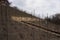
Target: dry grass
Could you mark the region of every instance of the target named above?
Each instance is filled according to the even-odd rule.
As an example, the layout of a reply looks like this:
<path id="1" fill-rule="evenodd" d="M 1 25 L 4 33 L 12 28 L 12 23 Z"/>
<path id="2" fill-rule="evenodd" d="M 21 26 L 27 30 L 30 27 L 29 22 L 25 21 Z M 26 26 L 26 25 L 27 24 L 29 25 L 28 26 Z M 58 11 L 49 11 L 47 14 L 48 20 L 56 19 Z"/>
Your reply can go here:
<path id="1" fill-rule="evenodd" d="M 20 22 L 20 19 L 22 17 L 24 18 L 22 19 L 21 20 L 25 21 L 25 17 L 27 19 L 28 17 L 28 21 L 29 23 L 29 20 L 31 23 L 31 20 L 30 20 L 29 19 L 31 19 L 30 17 L 32 16 L 28 14 L 26 14 L 26 13 L 13 8 L 9 7 L 7 7 L 7 13 L 6 11 L 6 7 L 4 5 L 2 11 L 2 17 L 1 14 L 1 9 L 0 12 L 0 40 L 60 40 L 60 37 L 52 34 L 44 31 L 39 28 L 38 29 L 32 26 L 27 25 Z M 33 18 L 35 19 L 34 15 Z M 34 19 L 33 21 L 35 21 Z M 18 21 L 19 21 L 19 22 L 18 23 Z"/>

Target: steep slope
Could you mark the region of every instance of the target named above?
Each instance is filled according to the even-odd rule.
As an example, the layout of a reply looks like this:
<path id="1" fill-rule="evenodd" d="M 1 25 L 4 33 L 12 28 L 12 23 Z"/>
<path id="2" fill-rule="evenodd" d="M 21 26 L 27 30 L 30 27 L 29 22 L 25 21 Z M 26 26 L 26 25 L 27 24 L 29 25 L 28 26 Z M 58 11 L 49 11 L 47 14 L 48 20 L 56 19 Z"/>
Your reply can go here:
<path id="1" fill-rule="evenodd" d="M 2 6 L 2 7 L 0 6 L 0 40 L 60 40 L 60 36 L 55 35 L 44 31 L 42 29 L 39 28 L 34 26 L 28 25 L 27 24 L 21 23 L 21 21 L 26 21 L 26 22 L 33 22 L 33 21 L 36 21 L 36 19 L 35 19 L 36 17 L 33 16 L 33 17 L 30 15 L 24 12 L 18 10 L 8 6 Z M 29 20 L 27 20 L 27 17 Z M 32 17 L 32 18 L 31 17 Z M 33 18 L 34 18 L 34 19 Z M 26 20 L 25 19 L 26 19 Z M 27 21 L 26 20 L 27 20 Z M 31 21 L 32 20 L 32 21 Z"/>
<path id="2" fill-rule="evenodd" d="M 33 24 L 40 26 L 42 26 L 42 27 L 50 30 L 53 31 L 60 33 L 60 26 L 59 28 L 60 25 L 56 25 L 45 20 L 41 19 L 38 18 L 28 14 L 24 13 L 20 14 L 20 11 L 19 13 L 12 16 L 12 20 L 19 22 L 22 21 Z M 16 15 L 16 16 L 15 17 L 15 15 Z M 18 15 L 20 16 L 17 16 Z"/>

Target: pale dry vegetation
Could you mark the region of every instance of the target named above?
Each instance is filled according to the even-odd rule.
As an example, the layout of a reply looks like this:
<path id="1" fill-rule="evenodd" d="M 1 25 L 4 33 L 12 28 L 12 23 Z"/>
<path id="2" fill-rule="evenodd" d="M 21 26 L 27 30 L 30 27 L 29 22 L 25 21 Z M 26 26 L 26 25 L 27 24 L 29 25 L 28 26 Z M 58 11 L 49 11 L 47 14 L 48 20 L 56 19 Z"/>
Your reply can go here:
<path id="1" fill-rule="evenodd" d="M 25 20 L 27 20 L 27 22 L 35 23 L 36 24 L 35 22 L 37 22 L 37 24 L 42 23 L 42 22 L 35 20 L 35 17 L 28 14 L 24 12 L 18 10 L 11 7 L 7 6 L 7 11 L 6 11 L 6 7 L 5 6 L 2 6 L 3 8 L 2 8 L 2 16 L 1 16 L 1 10 L 0 10 L 0 40 L 60 40 L 60 36 L 54 35 L 53 34 L 46 32 L 37 27 L 34 26 L 30 26 L 20 22 L 20 18 L 22 18 L 21 20 L 25 21 Z M 33 17 L 33 19 L 31 17 Z M 30 21 L 29 19 L 31 19 Z M 33 21 L 35 21 L 33 22 Z M 26 18 L 26 19 L 25 19 Z M 28 20 L 27 19 L 28 19 Z M 34 20 L 33 19 L 34 19 Z M 18 22 L 19 21 L 19 22 Z M 41 24 L 40 25 L 41 25 Z"/>

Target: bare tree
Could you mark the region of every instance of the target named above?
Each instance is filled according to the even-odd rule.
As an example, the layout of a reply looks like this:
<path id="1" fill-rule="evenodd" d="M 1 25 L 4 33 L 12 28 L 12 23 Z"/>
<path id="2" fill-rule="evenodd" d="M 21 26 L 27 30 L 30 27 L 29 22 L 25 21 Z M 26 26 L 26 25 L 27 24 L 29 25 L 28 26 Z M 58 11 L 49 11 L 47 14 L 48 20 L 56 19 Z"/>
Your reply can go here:
<path id="1" fill-rule="evenodd" d="M 53 23 L 58 24 L 60 24 L 60 14 L 56 13 L 58 14 L 53 15 L 52 18 L 47 18 L 46 16 L 45 20 L 46 20 Z"/>

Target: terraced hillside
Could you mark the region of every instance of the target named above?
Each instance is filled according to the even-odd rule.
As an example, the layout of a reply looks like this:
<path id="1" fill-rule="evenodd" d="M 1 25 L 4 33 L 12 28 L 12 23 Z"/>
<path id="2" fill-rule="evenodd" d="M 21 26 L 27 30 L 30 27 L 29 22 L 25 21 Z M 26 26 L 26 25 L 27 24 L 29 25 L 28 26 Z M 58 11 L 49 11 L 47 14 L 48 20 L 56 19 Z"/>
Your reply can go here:
<path id="1" fill-rule="evenodd" d="M 39 22 L 41 21 L 37 18 L 24 12 L 18 10 L 8 6 L 2 6 L 4 5 L 0 6 L 0 40 L 60 40 L 60 34 L 59 34 L 52 32 L 48 31 L 50 30 L 46 30 L 42 28 L 40 28 L 36 26 L 24 23 L 25 22 L 29 22 L 42 25 L 43 24 L 39 24 L 43 22 Z M 48 29 L 50 28 L 49 26 Z M 46 27 L 45 25 L 44 27 Z M 52 25 L 52 27 L 53 27 L 53 26 Z"/>

